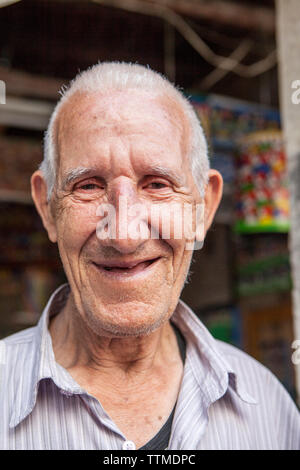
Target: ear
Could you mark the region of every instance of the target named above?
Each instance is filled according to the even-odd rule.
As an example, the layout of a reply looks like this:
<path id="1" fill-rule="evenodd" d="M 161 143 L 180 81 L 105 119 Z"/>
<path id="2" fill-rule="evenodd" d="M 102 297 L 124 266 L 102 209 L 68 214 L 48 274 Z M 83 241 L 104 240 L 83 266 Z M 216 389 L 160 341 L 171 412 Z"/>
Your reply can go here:
<path id="1" fill-rule="evenodd" d="M 44 226 L 48 233 L 49 238 L 54 244 L 57 240 L 57 236 L 55 220 L 51 210 L 50 203 L 47 198 L 47 185 L 42 173 L 39 169 L 38 171 L 34 172 L 31 178 L 31 194 L 37 210 L 42 220 Z"/>
<path id="2" fill-rule="evenodd" d="M 204 211 L 205 211 L 204 218 L 204 228 L 205 234 L 211 225 L 216 212 L 218 207 L 221 200 L 223 189 L 223 180 L 221 174 L 217 170 L 211 169 L 209 172 L 209 180 L 207 184 L 204 199 L 205 206 Z"/>

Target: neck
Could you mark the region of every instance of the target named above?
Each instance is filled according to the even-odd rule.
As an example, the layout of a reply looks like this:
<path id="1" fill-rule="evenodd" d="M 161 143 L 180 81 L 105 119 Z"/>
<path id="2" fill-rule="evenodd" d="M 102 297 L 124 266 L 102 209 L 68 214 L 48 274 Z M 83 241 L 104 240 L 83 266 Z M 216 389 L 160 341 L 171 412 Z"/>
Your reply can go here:
<path id="1" fill-rule="evenodd" d="M 52 340 L 55 357 L 58 363 L 71 372 L 87 374 L 91 379 L 92 375 L 98 376 L 101 374 L 110 377 L 121 378 L 136 377 L 140 376 L 144 377 L 161 367 L 178 360 L 179 353 L 176 338 L 171 325 L 167 322 L 150 334 L 136 337 L 115 337 L 111 338 L 97 334 L 93 331 L 82 317 L 76 312 L 75 307 L 69 297 L 67 303 L 61 312 L 52 319 L 49 327 Z"/>

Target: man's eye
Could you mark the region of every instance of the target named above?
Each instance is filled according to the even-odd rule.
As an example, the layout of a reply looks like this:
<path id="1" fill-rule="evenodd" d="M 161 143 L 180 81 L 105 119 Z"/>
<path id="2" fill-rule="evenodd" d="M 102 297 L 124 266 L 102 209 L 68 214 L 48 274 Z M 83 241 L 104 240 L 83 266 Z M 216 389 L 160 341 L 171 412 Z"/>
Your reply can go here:
<path id="1" fill-rule="evenodd" d="M 99 186 L 93 183 L 87 183 L 89 184 L 85 184 L 78 187 L 78 189 L 81 189 L 86 191 L 91 190 L 93 190 L 99 188 Z"/>
<path id="2" fill-rule="evenodd" d="M 160 182 L 152 182 L 150 183 L 149 183 L 148 187 L 151 189 L 162 189 L 167 187 L 168 186 L 164 183 Z"/>

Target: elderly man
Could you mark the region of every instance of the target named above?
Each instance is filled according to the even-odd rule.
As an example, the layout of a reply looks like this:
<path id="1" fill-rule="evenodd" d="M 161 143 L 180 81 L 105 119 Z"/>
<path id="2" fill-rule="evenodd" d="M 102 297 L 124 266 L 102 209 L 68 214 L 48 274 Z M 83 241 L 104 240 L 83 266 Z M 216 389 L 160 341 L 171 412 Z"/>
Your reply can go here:
<path id="1" fill-rule="evenodd" d="M 222 194 L 222 178 L 218 172 L 209 169 L 206 144 L 201 127 L 191 106 L 181 93 L 160 75 L 142 66 L 119 63 L 103 63 L 95 66 L 76 77 L 58 104 L 52 116 L 46 136 L 44 162 L 32 177 L 32 196 L 51 241 L 57 243 L 68 282 L 52 295 L 37 326 L 14 335 L 1 341 L 0 446 L 5 449 L 278 449 L 300 448 L 300 419 L 296 407 L 276 378 L 259 363 L 234 347 L 214 340 L 196 316 L 179 298 L 188 273 L 194 247 L 202 241 L 212 221 Z M 163 224 L 167 219 L 170 231 L 163 231 Z M 197 218 L 197 207 L 203 208 Z"/>

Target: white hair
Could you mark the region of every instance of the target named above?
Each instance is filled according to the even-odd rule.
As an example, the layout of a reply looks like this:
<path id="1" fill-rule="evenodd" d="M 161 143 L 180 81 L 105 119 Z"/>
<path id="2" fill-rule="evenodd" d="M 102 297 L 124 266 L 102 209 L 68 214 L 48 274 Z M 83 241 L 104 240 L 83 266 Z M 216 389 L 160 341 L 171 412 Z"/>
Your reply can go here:
<path id="1" fill-rule="evenodd" d="M 50 200 L 56 181 L 56 167 L 58 152 L 56 147 L 55 128 L 55 123 L 62 105 L 76 92 L 88 94 L 100 91 L 138 89 L 153 92 L 159 95 L 163 94 L 172 98 L 179 104 L 191 127 L 191 131 L 188 156 L 190 160 L 190 165 L 193 178 L 201 196 L 203 197 L 208 178 L 209 168 L 209 164 L 207 144 L 201 124 L 193 107 L 185 96 L 172 84 L 163 76 L 147 67 L 136 64 L 120 62 L 103 62 L 95 65 L 77 75 L 70 83 L 69 87 L 64 87 L 61 91 L 61 98 L 57 104 L 51 116 L 44 140 L 44 158 L 40 166 L 42 172 L 47 184 L 48 200 Z"/>

